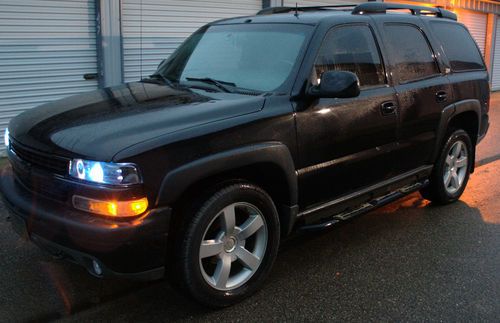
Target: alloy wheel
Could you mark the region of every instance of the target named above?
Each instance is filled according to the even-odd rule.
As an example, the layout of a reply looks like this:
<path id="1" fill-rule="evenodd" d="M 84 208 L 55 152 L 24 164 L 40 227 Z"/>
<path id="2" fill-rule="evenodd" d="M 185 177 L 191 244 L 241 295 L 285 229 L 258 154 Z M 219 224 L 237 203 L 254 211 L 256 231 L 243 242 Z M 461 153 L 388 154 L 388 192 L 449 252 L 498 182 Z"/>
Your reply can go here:
<path id="1" fill-rule="evenodd" d="M 219 212 L 206 229 L 199 250 L 199 262 L 202 275 L 206 282 L 213 288 L 226 291 L 237 288 L 248 282 L 258 269 L 261 264 L 266 251 L 268 236 L 267 226 L 263 215 L 257 207 L 249 203 L 239 202 L 228 205 Z"/>
<path id="2" fill-rule="evenodd" d="M 453 194 L 457 192 L 462 186 L 467 173 L 468 161 L 468 156 L 467 147 L 464 142 L 459 140 L 455 142 L 449 150 L 446 157 L 444 170 L 443 177 L 444 186 L 446 190 L 449 194 Z"/>

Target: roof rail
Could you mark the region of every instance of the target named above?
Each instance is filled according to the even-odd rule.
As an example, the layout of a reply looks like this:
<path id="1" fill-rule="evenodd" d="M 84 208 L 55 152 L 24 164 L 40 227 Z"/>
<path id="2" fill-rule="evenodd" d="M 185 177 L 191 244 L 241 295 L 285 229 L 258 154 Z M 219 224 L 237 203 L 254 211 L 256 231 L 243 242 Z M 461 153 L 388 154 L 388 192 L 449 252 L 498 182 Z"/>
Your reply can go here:
<path id="1" fill-rule="evenodd" d="M 285 7 L 287 6 L 279 7 L 272 7 L 263 9 L 257 12 L 257 15 L 269 15 L 283 13 L 287 13 L 295 11 L 303 12 L 310 11 L 316 11 L 332 9 L 353 8 L 359 4 L 340 4 L 338 5 L 313 6 L 309 6 Z"/>
<path id="2" fill-rule="evenodd" d="M 385 14 L 389 10 L 409 10 L 412 15 L 432 16 L 454 20 L 457 21 L 457 15 L 450 11 L 437 7 L 429 7 L 410 5 L 394 3 L 376 2 L 369 2 L 367 3 L 363 3 L 358 5 L 353 9 L 352 14 Z"/>

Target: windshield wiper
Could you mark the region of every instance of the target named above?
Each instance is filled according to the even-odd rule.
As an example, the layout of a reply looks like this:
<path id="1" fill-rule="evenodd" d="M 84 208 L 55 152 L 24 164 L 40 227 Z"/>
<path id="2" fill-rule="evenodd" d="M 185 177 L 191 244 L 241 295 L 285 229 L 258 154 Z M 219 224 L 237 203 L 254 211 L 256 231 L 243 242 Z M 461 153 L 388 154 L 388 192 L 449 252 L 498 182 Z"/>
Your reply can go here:
<path id="1" fill-rule="evenodd" d="M 214 79 L 208 77 L 202 78 L 190 77 L 186 77 L 186 80 L 191 81 L 197 81 L 201 82 L 215 85 L 218 88 L 225 92 L 229 93 L 233 93 L 234 91 L 230 89 L 225 85 L 228 85 L 236 88 L 236 84 L 231 82 L 222 81 Z"/>
<path id="2" fill-rule="evenodd" d="M 150 79 L 158 79 L 162 80 L 165 84 L 171 87 L 173 87 L 175 86 L 174 82 L 173 82 L 163 75 L 164 74 L 159 73 L 155 73 L 149 76 Z"/>

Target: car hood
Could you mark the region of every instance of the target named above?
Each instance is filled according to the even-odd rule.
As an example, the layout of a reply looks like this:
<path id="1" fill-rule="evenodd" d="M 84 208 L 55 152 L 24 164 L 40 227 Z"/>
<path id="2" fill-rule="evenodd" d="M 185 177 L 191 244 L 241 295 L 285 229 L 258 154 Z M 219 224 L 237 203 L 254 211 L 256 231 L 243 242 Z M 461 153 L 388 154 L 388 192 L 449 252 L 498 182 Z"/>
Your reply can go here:
<path id="1" fill-rule="evenodd" d="M 83 158 L 106 161 L 111 161 L 114 155 L 123 149 L 156 137 L 217 121 L 261 110 L 265 101 L 264 97 L 227 93 L 213 93 L 182 88 L 175 88 L 155 83 L 135 82 L 69 97 L 34 108 L 23 113 L 12 120 L 9 126 L 11 137 L 17 142 L 34 149 L 57 155 L 69 157 L 77 156 Z"/>

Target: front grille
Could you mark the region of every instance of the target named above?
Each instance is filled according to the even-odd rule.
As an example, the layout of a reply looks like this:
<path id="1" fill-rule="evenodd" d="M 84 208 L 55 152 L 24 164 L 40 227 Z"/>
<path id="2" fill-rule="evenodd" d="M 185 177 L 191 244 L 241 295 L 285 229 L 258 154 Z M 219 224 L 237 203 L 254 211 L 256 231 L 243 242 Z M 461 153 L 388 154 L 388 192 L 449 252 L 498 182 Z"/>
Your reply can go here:
<path id="1" fill-rule="evenodd" d="M 46 197 L 61 201 L 66 201 L 68 197 L 68 188 L 60 181 L 56 182 L 53 174 L 62 175 L 67 175 L 69 160 L 59 157 L 52 156 L 45 153 L 41 153 L 16 143 L 11 142 L 10 148 L 12 156 L 11 162 L 14 172 L 18 181 L 29 190 Z"/>
<path id="2" fill-rule="evenodd" d="M 55 174 L 64 175 L 68 174 L 69 160 L 61 157 L 57 157 L 42 153 L 23 147 L 16 143 L 11 142 L 10 149 L 16 154 L 18 158 L 27 163 L 33 166 L 50 172 Z"/>
<path id="3" fill-rule="evenodd" d="M 68 198 L 68 188 L 62 185 L 54 183 L 52 179 L 46 178 L 39 178 L 24 174 L 22 172 L 16 171 L 17 179 L 29 190 L 41 195 L 55 200 L 62 201 L 66 201 Z"/>

